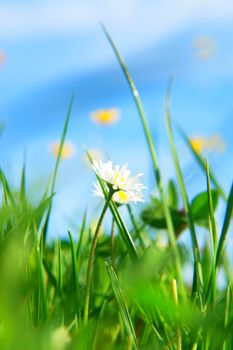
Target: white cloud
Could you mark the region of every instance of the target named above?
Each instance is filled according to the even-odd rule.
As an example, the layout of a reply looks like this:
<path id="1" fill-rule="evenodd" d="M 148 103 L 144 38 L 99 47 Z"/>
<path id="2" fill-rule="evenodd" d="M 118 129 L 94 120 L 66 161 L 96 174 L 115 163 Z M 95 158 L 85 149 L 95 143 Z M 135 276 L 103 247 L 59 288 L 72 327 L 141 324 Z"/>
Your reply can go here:
<path id="1" fill-rule="evenodd" d="M 99 21 L 105 22 L 115 34 L 128 40 L 135 43 L 139 40 L 143 40 L 145 44 L 155 40 L 159 40 L 165 36 L 173 34 L 185 27 L 205 22 L 222 20 L 226 21 L 233 18 L 233 7 L 230 0 L 215 1 L 211 0 L 165 0 L 161 1 L 143 0 L 104 0 L 93 2 L 89 0 L 84 1 L 72 0 L 50 1 L 35 3 L 33 5 L 19 4 L 14 6 L 3 4 L 0 5 L 0 38 L 19 39 L 38 36 L 58 35 L 62 33 L 74 33 L 93 32 L 97 30 Z"/>

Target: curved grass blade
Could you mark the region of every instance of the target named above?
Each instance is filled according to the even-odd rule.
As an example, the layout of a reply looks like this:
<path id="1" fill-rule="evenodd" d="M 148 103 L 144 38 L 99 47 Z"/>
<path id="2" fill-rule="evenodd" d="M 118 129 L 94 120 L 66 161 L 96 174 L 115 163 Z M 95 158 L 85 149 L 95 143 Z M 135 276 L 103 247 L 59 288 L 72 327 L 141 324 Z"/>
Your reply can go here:
<path id="1" fill-rule="evenodd" d="M 144 110 L 137 90 L 132 78 L 129 73 L 129 72 L 119 51 L 113 41 L 111 37 L 106 28 L 102 24 L 102 28 L 113 50 L 122 70 L 130 88 L 142 125 L 152 161 L 154 173 L 156 181 L 161 197 L 164 209 L 165 217 L 167 225 L 168 232 L 169 238 L 173 251 L 174 256 L 178 282 L 181 289 L 182 295 L 185 295 L 185 292 L 183 284 L 181 269 L 181 264 L 180 259 L 179 252 L 177 248 L 175 232 L 165 193 L 163 187 L 162 179 L 161 178 L 157 156 L 154 145 L 151 133 L 149 128 Z"/>
<path id="2" fill-rule="evenodd" d="M 136 336 L 133 325 L 123 294 L 119 283 L 118 278 L 113 268 L 106 262 L 105 262 L 109 276 L 114 294 L 119 307 L 119 309 L 126 331 L 128 334 L 133 343 L 133 345 L 134 349 L 138 349 L 137 341 Z"/>
<path id="3" fill-rule="evenodd" d="M 198 243 L 196 235 L 194 223 L 191 210 L 185 185 L 180 165 L 176 148 L 173 136 L 172 129 L 170 113 L 170 96 L 172 80 L 170 80 L 168 87 L 165 103 L 165 107 L 166 121 L 169 141 L 173 158 L 174 163 L 177 177 L 180 189 L 184 207 L 187 220 L 191 236 L 193 253 L 195 266 L 194 267 L 193 291 L 193 293 L 199 291 L 202 286 L 202 276 L 200 256 Z"/>
<path id="4" fill-rule="evenodd" d="M 72 109 L 74 100 L 74 95 L 73 95 L 70 102 L 63 130 L 61 138 L 60 145 L 58 153 L 52 178 L 51 191 L 51 195 L 54 193 L 56 181 L 57 174 L 59 166 L 61 159 L 62 152 L 67 132 L 69 122 Z M 49 220 L 51 212 L 52 206 L 52 201 L 51 201 L 47 214 L 42 234 L 42 240 L 41 244 L 43 247 L 46 242 Z"/>

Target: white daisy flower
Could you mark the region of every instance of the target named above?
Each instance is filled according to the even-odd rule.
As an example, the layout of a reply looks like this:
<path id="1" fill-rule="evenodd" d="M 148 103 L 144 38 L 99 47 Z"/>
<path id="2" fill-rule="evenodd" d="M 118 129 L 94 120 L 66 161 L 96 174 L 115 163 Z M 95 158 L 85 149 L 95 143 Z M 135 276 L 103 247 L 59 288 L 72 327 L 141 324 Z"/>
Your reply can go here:
<path id="1" fill-rule="evenodd" d="M 143 202 L 143 197 L 142 190 L 147 188 L 143 184 L 139 182 L 139 178 L 144 174 L 139 174 L 135 176 L 131 176 L 131 173 L 128 168 L 128 166 L 126 163 L 122 168 L 118 165 L 113 166 L 111 161 L 104 163 L 100 160 L 101 161 L 94 160 L 92 166 L 97 175 L 104 181 L 109 185 L 116 191 L 113 196 L 114 201 L 121 204 L 125 203 L 134 202 Z M 94 194 L 98 196 L 104 197 L 103 192 L 99 183 L 94 183 Z"/>

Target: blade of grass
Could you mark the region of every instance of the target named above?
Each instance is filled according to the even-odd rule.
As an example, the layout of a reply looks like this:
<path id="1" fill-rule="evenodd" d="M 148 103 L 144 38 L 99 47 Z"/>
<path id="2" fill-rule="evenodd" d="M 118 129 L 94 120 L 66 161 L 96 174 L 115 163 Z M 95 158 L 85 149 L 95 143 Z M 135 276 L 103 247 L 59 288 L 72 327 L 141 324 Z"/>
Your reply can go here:
<path id="1" fill-rule="evenodd" d="M 221 232 L 219 241 L 217 249 L 216 258 L 216 267 L 219 265 L 221 256 L 228 231 L 232 217 L 233 213 L 233 183 L 232 183 L 230 191 L 227 202 L 227 206 L 224 219 L 223 226 Z"/>
<path id="2" fill-rule="evenodd" d="M 173 158 L 174 163 L 178 182 L 180 189 L 184 207 L 185 212 L 191 236 L 193 254 L 194 258 L 194 270 L 193 289 L 193 293 L 199 291 L 202 287 L 202 278 L 201 263 L 198 243 L 196 235 L 194 223 L 186 189 L 181 169 L 176 148 L 173 135 L 171 122 L 170 111 L 170 97 L 172 80 L 170 80 L 167 91 L 165 102 L 165 107 L 166 121 L 169 141 Z"/>
<path id="3" fill-rule="evenodd" d="M 62 287 L 63 283 L 62 278 L 62 268 L 61 251 L 61 243 L 60 238 L 57 242 L 57 250 L 58 266 L 58 275 L 57 279 L 58 283 L 58 292 L 61 297 L 62 295 Z"/>
<path id="4" fill-rule="evenodd" d="M 139 231 L 138 225 L 134 216 L 131 206 L 128 204 L 127 203 L 127 207 L 131 221 L 136 234 L 136 238 L 137 236 L 139 243 L 140 241 L 140 245 L 143 251 L 144 251 L 146 247 L 142 237 L 140 234 L 140 229 Z"/>
<path id="5" fill-rule="evenodd" d="M 51 191 L 51 195 L 54 194 L 55 187 L 57 175 L 58 170 L 61 159 L 63 147 L 64 145 L 68 127 L 69 123 L 74 100 L 74 95 L 73 95 L 70 102 L 69 106 L 68 111 L 63 129 L 59 148 L 58 155 L 56 161 L 54 170 L 52 178 Z M 42 239 L 41 246 L 43 247 L 46 242 L 49 220 L 51 212 L 52 206 L 52 201 L 51 201 L 47 214 L 42 234 Z"/>
<path id="6" fill-rule="evenodd" d="M 71 259 L 72 263 L 73 279 L 74 295 L 75 307 L 75 311 L 76 327 L 77 329 L 77 322 L 81 320 L 80 303 L 79 291 L 77 283 L 78 282 L 77 263 L 75 247 L 71 233 L 68 231 L 69 238 L 70 242 L 71 250 Z"/>
<path id="7" fill-rule="evenodd" d="M 78 265 L 80 270 L 81 260 L 81 250 L 84 234 L 86 226 L 86 219 L 87 213 L 87 209 L 86 209 L 83 216 L 80 232 L 78 241 L 76 251 L 77 267 Z"/>
<path id="8" fill-rule="evenodd" d="M 21 177 L 20 189 L 19 196 L 21 201 L 23 201 L 25 197 L 26 190 L 25 187 L 26 189 L 26 184 L 25 169 L 26 165 L 25 167 L 25 160 L 22 168 Z"/>
<path id="9" fill-rule="evenodd" d="M 137 341 L 136 336 L 133 325 L 123 294 L 119 283 L 118 278 L 113 268 L 106 262 L 105 262 L 109 276 L 114 294 L 119 307 L 119 309 L 126 331 L 128 334 L 133 343 L 133 345 L 134 349 L 138 349 Z"/>
<path id="10" fill-rule="evenodd" d="M 199 165 L 204 172 L 206 172 L 206 164 L 205 160 L 193 147 L 188 137 L 183 130 L 179 127 L 178 128 L 181 135 L 185 141 L 191 152 Z M 215 186 L 222 198 L 226 203 L 227 200 L 227 196 L 219 183 L 212 169 L 209 166 L 209 172 L 211 181 Z"/>
<path id="11" fill-rule="evenodd" d="M 162 179 L 161 178 L 157 156 L 154 146 L 152 137 L 143 108 L 138 92 L 132 78 L 129 73 L 129 72 L 119 51 L 113 41 L 111 37 L 106 28 L 102 24 L 102 28 L 113 50 L 122 70 L 130 88 L 133 97 L 142 125 L 152 162 L 156 181 L 161 197 L 164 209 L 165 217 L 167 225 L 168 230 L 169 238 L 173 251 L 174 256 L 178 282 L 183 296 L 185 295 L 185 290 L 183 284 L 181 269 L 181 264 L 180 259 L 179 252 L 177 248 L 175 232 L 165 193 L 163 187 Z"/>
<path id="12" fill-rule="evenodd" d="M 4 173 L 2 169 L 0 169 L 0 181 L 3 187 L 3 194 L 4 202 L 7 203 L 10 201 L 10 203 L 14 205 L 15 203 L 15 201 L 14 196 L 11 190 L 8 182 Z"/>
<path id="13" fill-rule="evenodd" d="M 217 243 L 217 228 L 214 213 L 213 203 L 211 191 L 210 180 L 210 176 L 208 159 L 206 159 L 206 175 L 207 183 L 208 203 L 209 212 L 210 224 L 210 229 L 212 245 L 212 253 L 213 261 L 212 270 L 210 278 L 210 280 L 207 292 L 207 302 L 209 298 L 211 296 L 212 305 L 214 303 L 216 295 L 216 275 L 215 262 Z"/>
<path id="14" fill-rule="evenodd" d="M 225 312 L 224 325 L 226 329 L 228 326 L 228 325 L 232 311 L 232 289 L 231 284 L 229 284 L 227 290 L 226 303 Z M 223 350 L 231 349 L 230 348 L 230 340 L 228 339 L 227 338 L 224 342 L 223 346 Z"/>
<path id="15" fill-rule="evenodd" d="M 39 320 L 45 320 L 47 316 L 47 307 L 46 292 L 44 276 L 43 267 L 42 254 L 41 256 L 40 246 L 38 241 L 38 237 L 36 232 L 36 228 L 32 229 L 35 242 L 36 257 L 37 271 L 38 276 L 39 292 L 39 306 L 38 310 L 39 314 L 38 316 Z"/>

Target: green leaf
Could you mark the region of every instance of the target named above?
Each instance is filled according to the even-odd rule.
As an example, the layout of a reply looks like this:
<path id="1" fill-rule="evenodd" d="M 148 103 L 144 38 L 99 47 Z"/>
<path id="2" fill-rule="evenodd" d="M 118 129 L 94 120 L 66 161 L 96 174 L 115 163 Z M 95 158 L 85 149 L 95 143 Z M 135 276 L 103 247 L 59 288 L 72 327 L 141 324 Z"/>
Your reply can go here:
<path id="1" fill-rule="evenodd" d="M 202 192 L 196 196 L 194 198 L 191 203 L 191 208 L 193 220 L 195 221 L 195 223 L 201 226 L 208 226 L 209 209 L 208 198 L 208 193 L 204 191 L 205 192 Z M 213 206 L 214 211 L 217 208 L 219 196 L 219 192 L 216 190 L 211 190 L 211 194 Z"/>
<path id="2" fill-rule="evenodd" d="M 177 208 L 178 206 L 178 196 L 176 186 L 174 181 L 173 180 L 169 180 L 168 187 L 168 203 L 170 207 Z"/>
<path id="3" fill-rule="evenodd" d="M 164 208 L 161 202 L 157 199 L 156 198 L 152 198 L 152 200 L 151 204 L 144 209 L 141 214 L 141 217 L 144 222 L 152 227 L 160 229 L 167 229 L 167 225 L 164 210 Z M 183 211 L 181 209 L 180 211 L 171 207 L 169 208 L 172 220 L 176 235 L 177 237 L 187 226 L 187 222 L 186 217 Z"/>

